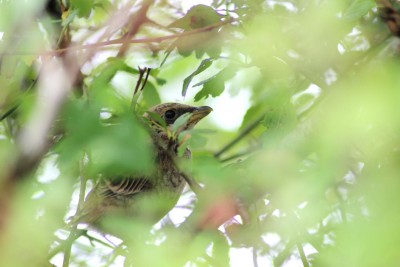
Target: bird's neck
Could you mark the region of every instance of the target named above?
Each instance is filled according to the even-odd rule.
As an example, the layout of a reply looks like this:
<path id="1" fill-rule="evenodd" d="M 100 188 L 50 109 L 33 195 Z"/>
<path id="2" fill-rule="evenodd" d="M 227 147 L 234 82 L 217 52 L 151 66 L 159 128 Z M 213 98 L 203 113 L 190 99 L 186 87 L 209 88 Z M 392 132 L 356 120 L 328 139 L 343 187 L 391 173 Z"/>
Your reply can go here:
<path id="1" fill-rule="evenodd" d="M 164 150 L 164 151 L 169 153 L 171 157 L 172 156 L 174 157 L 177 156 L 177 155 L 179 144 L 177 141 L 177 140 L 170 138 L 167 133 L 163 132 L 157 132 L 155 138 L 154 137 L 156 147 L 160 150 Z"/>

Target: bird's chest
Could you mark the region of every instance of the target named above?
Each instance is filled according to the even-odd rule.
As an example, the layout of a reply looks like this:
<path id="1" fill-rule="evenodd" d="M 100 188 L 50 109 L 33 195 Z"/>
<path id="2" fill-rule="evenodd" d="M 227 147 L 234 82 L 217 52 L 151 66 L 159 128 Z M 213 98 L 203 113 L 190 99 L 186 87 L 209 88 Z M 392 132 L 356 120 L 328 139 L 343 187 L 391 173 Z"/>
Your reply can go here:
<path id="1" fill-rule="evenodd" d="M 158 153 L 156 163 L 158 166 L 158 170 L 156 182 L 155 186 L 156 190 L 180 194 L 184 187 L 185 181 L 176 165 L 173 158 L 170 155 L 163 151 Z"/>

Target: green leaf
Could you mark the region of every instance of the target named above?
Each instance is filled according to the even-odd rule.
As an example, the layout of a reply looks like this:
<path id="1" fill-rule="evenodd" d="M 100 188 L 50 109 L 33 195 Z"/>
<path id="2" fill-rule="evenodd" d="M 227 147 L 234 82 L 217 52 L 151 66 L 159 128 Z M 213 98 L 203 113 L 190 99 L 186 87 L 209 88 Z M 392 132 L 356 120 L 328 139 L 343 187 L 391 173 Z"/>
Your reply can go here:
<path id="1" fill-rule="evenodd" d="M 230 248 L 226 238 L 221 233 L 220 235 L 219 233 L 215 235 L 213 244 L 212 249 L 212 254 L 213 258 L 217 264 L 216 265 L 221 267 L 226 266 L 230 266 L 229 261 L 229 248 Z"/>
<path id="2" fill-rule="evenodd" d="M 75 18 L 78 12 L 76 11 L 78 10 L 73 10 L 75 11 L 69 12 L 68 13 L 66 18 L 62 20 L 62 24 L 61 24 L 64 28 L 70 25 Z"/>
<path id="3" fill-rule="evenodd" d="M 190 147 L 201 149 L 199 148 L 204 148 L 206 144 L 208 139 L 205 135 L 207 134 L 214 133 L 212 130 L 210 133 L 210 131 L 202 129 L 201 130 L 197 129 L 194 129 L 189 132 L 191 137 L 190 137 L 189 141 Z"/>
<path id="4" fill-rule="evenodd" d="M 376 5 L 375 1 L 371 0 L 357 0 L 352 2 L 352 3 L 344 13 L 344 19 L 352 21 L 360 19 L 362 17 L 372 10 L 372 8 L 376 6 Z"/>
<path id="5" fill-rule="evenodd" d="M 263 125 L 267 128 L 266 133 L 269 136 L 283 136 L 295 127 L 297 120 L 296 112 L 293 106 L 290 102 L 285 103 L 277 104 L 272 104 L 270 108 L 266 114 L 264 118 Z"/>
<path id="6" fill-rule="evenodd" d="M 187 14 L 183 17 L 170 24 L 169 27 L 180 28 L 186 30 L 200 28 L 217 23 L 219 22 L 222 16 L 217 13 L 212 7 L 200 4 L 195 6 L 188 10 Z"/>
<path id="7" fill-rule="evenodd" d="M 159 95 L 158 92 L 155 87 L 151 82 L 147 81 L 142 93 L 143 99 L 145 106 L 146 109 L 161 103 L 161 100 Z"/>
<path id="8" fill-rule="evenodd" d="M 210 67 L 212 65 L 213 61 L 213 60 L 209 58 L 202 60 L 202 61 L 196 70 L 187 77 L 184 79 L 182 91 L 182 96 L 185 97 L 187 92 L 188 86 L 189 88 L 190 83 L 194 77 Z"/>
<path id="9" fill-rule="evenodd" d="M 120 119 L 118 123 L 110 126 L 103 127 L 102 134 L 97 137 L 92 139 L 90 145 L 90 149 L 92 156 L 93 164 L 91 167 L 93 173 L 101 173 L 107 175 L 122 175 L 136 173 L 147 173 L 152 166 L 152 154 L 150 138 L 147 132 L 135 117 L 131 114 L 124 114 Z"/>
<path id="10" fill-rule="evenodd" d="M 93 4 L 94 4 L 92 0 L 70 0 L 70 4 L 72 8 L 77 10 L 77 15 L 80 17 L 87 17 L 90 15 L 92 8 Z"/>
<path id="11" fill-rule="evenodd" d="M 92 83 L 90 87 L 93 89 L 102 88 L 106 85 L 108 84 L 118 71 L 125 71 L 132 74 L 137 74 L 138 72 L 137 70 L 127 65 L 124 59 L 116 58 L 110 58 L 94 70 L 93 73 L 95 76 Z"/>
<path id="12" fill-rule="evenodd" d="M 192 115 L 191 113 L 186 113 L 182 115 L 173 123 L 172 129 L 173 133 L 177 133 L 180 128 L 189 120 Z"/>
<path id="13" fill-rule="evenodd" d="M 224 91 L 225 87 L 225 82 L 231 78 L 236 74 L 237 67 L 233 66 L 228 66 L 217 74 L 210 78 L 194 85 L 194 86 L 198 86 L 203 85 L 203 88 L 195 95 L 195 99 L 194 99 L 196 102 L 204 98 L 204 99 L 209 97 L 210 96 L 214 97 L 218 96 Z"/>
<path id="14" fill-rule="evenodd" d="M 213 29 L 215 30 L 198 33 L 194 35 L 179 38 L 168 48 L 166 52 L 168 56 L 172 50 L 176 47 L 181 56 L 186 57 L 190 55 L 194 50 L 198 59 L 202 58 L 206 52 L 211 58 L 217 58 L 221 52 L 218 29 Z M 218 23 L 223 16 L 219 14 L 211 7 L 203 5 L 196 5 L 189 10 L 185 16 L 170 24 L 169 27 L 184 29 L 185 32 L 191 30 L 201 28 Z M 162 63 L 163 64 L 166 58 L 165 58 Z"/>
<path id="15" fill-rule="evenodd" d="M 165 120 L 158 114 L 154 112 L 146 111 L 146 112 L 153 121 L 154 121 L 163 128 L 165 129 L 167 126 Z"/>
<path id="16" fill-rule="evenodd" d="M 259 118 L 266 112 L 266 108 L 264 104 L 265 103 L 260 102 L 251 106 L 247 111 L 244 117 L 241 125 L 239 130 L 242 130 L 249 125 L 254 122 Z"/>
<path id="17" fill-rule="evenodd" d="M 81 100 L 70 100 L 65 106 L 59 123 L 62 123 L 62 127 L 66 134 L 64 139 L 62 140 L 57 148 L 60 152 L 60 161 L 69 161 L 78 156 L 82 150 L 86 149 L 91 140 L 92 140 L 102 133 L 102 129 L 99 118 L 99 110 L 91 105 L 88 105 L 87 101 Z"/>

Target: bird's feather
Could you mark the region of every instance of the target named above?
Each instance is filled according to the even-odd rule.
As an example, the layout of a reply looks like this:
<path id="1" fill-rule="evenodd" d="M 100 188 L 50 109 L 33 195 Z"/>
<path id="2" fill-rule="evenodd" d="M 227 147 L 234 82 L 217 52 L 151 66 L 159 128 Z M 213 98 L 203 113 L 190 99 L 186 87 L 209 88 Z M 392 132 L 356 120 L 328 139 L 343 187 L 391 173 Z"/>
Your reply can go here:
<path id="1" fill-rule="evenodd" d="M 140 192 L 151 190 L 153 185 L 148 178 L 143 177 L 139 178 L 127 177 L 121 177 L 123 178 L 118 177 L 113 179 L 105 179 L 100 185 L 98 189 L 99 194 L 105 197 L 117 195 L 132 196 Z"/>

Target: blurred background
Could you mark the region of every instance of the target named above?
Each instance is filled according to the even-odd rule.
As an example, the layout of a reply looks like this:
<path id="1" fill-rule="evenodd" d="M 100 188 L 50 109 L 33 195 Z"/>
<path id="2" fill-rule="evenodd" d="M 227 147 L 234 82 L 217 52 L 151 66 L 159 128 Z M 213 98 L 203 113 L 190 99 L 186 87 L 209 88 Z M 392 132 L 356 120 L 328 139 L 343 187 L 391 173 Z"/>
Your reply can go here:
<path id="1" fill-rule="evenodd" d="M 400 176 L 400 65 L 399 61 L 400 5 L 398 1 L 348 0 L 212 0 L 208 1 L 134 0 L 0 0 L 0 266 L 220 266 L 399 266 Z M 191 176 L 204 189 L 201 196 L 187 185 L 176 207 L 156 225 L 149 225 L 140 219 L 119 226 L 129 236 L 141 236 L 134 244 L 82 224 L 76 228 L 67 223 L 99 177 L 121 173 L 147 172 L 153 168 L 147 133 L 139 119 L 148 108 L 163 102 L 177 102 L 198 106 L 209 105 L 214 111 L 191 132 L 187 144 L 192 150 Z"/>

